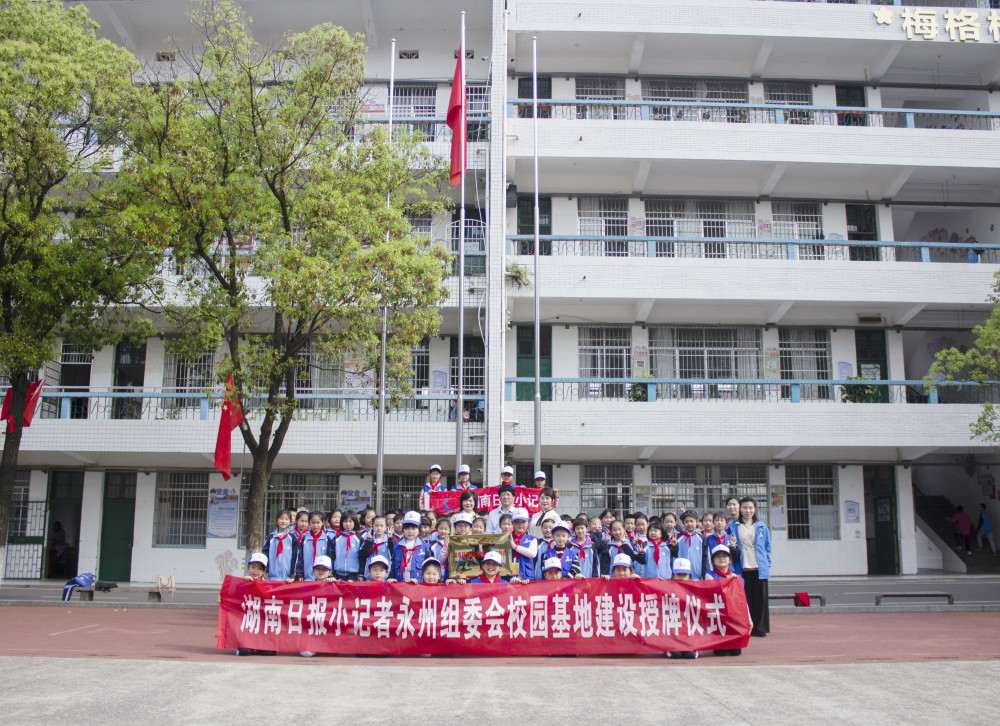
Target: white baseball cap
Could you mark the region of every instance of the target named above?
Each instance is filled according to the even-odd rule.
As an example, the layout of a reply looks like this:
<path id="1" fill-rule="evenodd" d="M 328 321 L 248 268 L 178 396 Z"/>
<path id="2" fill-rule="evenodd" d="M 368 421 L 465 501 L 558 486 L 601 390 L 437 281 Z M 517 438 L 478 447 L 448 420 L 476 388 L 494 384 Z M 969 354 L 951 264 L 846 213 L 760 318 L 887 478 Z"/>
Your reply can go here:
<path id="1" fill-rule="evenodd" d="M 315 558 L 313 567 L 323 567 L 329 570 L 333 570 L 331 558 L 327 556 L 323 555 Z"/>
<path id="2" fill-rule="evenodd" d="M 381 555 L 374 555 L 369 561 L 369 569 L 376 564 L 380 564 L 384 566 L 389 570 L 389 561 L 385 556 Z"/>
<path id="3" fill-rule="evenodd" d="M 543 572 L 554 569 L 562 570 L 562 563 L 560 558 L 556 557 L 548 557 L 544 562 L 543 568 Z"/>
<path id="4" fill-rule="evenodd" d="M 514 508 L 511 513 L 511 521 L 530 521 L 530 516 L 527 509 L 523 508 Z"/>
<path id="5" fill-rule="evenodd" d="M 472 514 L 466 512 L 462 512 L 454 516 L 453 520 L 453 524 L 457 524 L 462 522 L 472 525 L 474 518 Z"/>
<path id="6" fill-rule="evenodd" d="M 552 529 L 553 533 L 556 529 L 562 529 L 572 534 L 572 530 L 569 524 L 561 519 L 553 525 Z"/>
<path id="7" fill-rule="evenodd" d="M 513 467 L 508 465 L 503 467 L 501 474 L 506 475 L 514 475 L 515 472 Z"/>
<path id="8" fill-rule="evenodd" d="M 539 470 L 535 472 L 534 476 L 534 480 L 539 480 L 539 479 L 543 480 L 547 479 L 547 477 L 544 471 Z"/>
<path id="9" fill-rule="evenodd" d="M 430 564 L 437 564 L 440 568 L 441 564 L 439 559 L 435 557 L 431 556 L 426 558 L 423 562 L 421 568 L 423 570 Z"/>
<path id="10" fill-rule="evenodd" d="M 471 473 L 471 469 L 469 465 L 461 465 L 458 471 L 458 474 L 469 474 Z"/>
<path id="11" fill-rule="evenodd" d="M 628 555 L 624 553 L 618 553 L 614 558 L 612 563 L 612 567 L 626 567 L 631 568 L 633 565 L 632 558 Z"/>
<path id="12" fill-rule="evenodd" d="M 442 469 L 441 465 L 437 464 L 432 464 L 429 469 L 428 471 L 430 472 L 437 471 L 441 473 Z"/>
<path id="13" fill-rule="evenodd" d="M 729 547 L 723 544 L 719 544 L 714 547 L 711 552 L 711 556 L 714 558 L 715 555 L 721 553 L 731 557 L 731 553 Z"/>
<path id="14" fill-rule="evenodd" d="M 493 551 L 488 551 L 483 557 L 482 562 L 493 562 L 499 565 L 503 565 L 503 556 L 499 552 Z"/>
<path id="15" fill-rule="evenodd" d="M 268 564 L 268 559 L 267 555 L 261 552 L 252 553 L 248 561 L 248 565 L 254 563 L 258 563 L 262 565 L 266 568 Z"/>
<path id="16" fill-rule="evenodd" d="M 420 526 L 421 522 L 421 516 L 419 512 L 410 510 L 404 515 L 403 522 L 404 526 L 409 525 Z"/>
<path id="17" fill-rule="evenodd" d="M 674 558 L 672 565 L 672 571 L 676 574 L 691 574 L 692 572 L 691 564 L 689 560 L 685 558 Z"/>

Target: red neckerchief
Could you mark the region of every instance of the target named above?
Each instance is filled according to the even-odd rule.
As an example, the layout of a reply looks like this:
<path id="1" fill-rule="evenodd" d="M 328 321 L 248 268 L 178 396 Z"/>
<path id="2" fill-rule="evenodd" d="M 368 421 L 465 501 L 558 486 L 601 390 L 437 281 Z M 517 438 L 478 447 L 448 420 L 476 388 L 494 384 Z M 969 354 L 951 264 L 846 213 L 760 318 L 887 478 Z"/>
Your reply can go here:
<path id="1" fill-rule="evenodd" d="M 347 537 L 347 542 L 346 553 L 350 553 L 351 547 L 351 542 L 353 537 L 357 536 L 360 538 L 359 534 L 352 531 L 348 532 L 342 532 L 341 535 Z"/>
<path id="2" fill-rule="evenodd" d="M 296 540 L 296 544 L 301 547 L 304 536 L 311 530 L 307 529 L 301 531 L 295 528 L 294 532 L 297 536 Z"/>
<path id="3" fill-rule="evenodd" d="M 498 572 L 497 576 L 492 580 L 488 579 L 485 573 L 481 573 L 480 578 L 484 583 L 493 584 L 500 580 L 500 576 Z"/>
<path id="4" fill-rule="evenodd" d="M 512 538 L 514 541 L 515 546 L 520 547 L 522 539 L 528 534 L 526 531 L 519 536 L 512 533 Z"/>
<path id="5" fill-rule="evenodd" d="M 660 559 L 660 549 L 659 545 L 663 540 L 657 542 L 649 541 L 653 546 L 653 555 L 654 561 L 657 567 L 658 567 Z"/>
<path id="6" fill-rule="evenodd" d="M 688 533 L 687 530 L 683 530 L 680 534 L 687 537 L 687 545 L 689 549 L 691 547 L 692 541 L 697 534 L 698 534 L 696 529 L 693 533 Z"/>
<path id="7" fill-rule="evenodd" d="M 287 529 L 284 534 L 279 534 L 276 539 L 277 539 L 276 556 L 282 555 L 283 549 L 283 540 L 290 536 L 290 533 Z"/>
<path id="8" fill-rule="evenodd" d="M 313 561 L 314 563 L 317 556 L 316 550 L 316 546 L 318 539 L 322 536 L 326 534 L 322 530 L 317 533 L 312 535 L 313 537 Z M 309 534 L 312 534 L 311 529 Z"/>
<path id="9" fill-rule="evenodd" d="M 586 553 L 584 547 L 586 547 L 588 543 L 580 544 L 575 540 L 570 542 L 571 545 L 576 547 L 579 551 L 579 559 L 582 563 L 586 561 Z"/>
<path id="10" fill-rule="evenodd" d="M 413 553 L 417 550 L 420 545 L 420 540 L 416 539 L 413 548 L 408 548 L 405 544 L 401 543 L 403 550 L 403 558 L 401 572 L 404 578 L 406 577 L 412 560 Z"/>
<path id="11" fill-rule="evenodd" d="M 720 572 L 717 568 L 713 570 L 713 571 L 723 579 L 727 578 L 729 575 L 729 571 L 724 572 Z"/>
<path id="12" fill-rule="evenodd" d="M 463 491 L 471 490 L 472 485 L 471 480 L 465 483 L 459 482 L 457 488 L 457 489 Z"/>

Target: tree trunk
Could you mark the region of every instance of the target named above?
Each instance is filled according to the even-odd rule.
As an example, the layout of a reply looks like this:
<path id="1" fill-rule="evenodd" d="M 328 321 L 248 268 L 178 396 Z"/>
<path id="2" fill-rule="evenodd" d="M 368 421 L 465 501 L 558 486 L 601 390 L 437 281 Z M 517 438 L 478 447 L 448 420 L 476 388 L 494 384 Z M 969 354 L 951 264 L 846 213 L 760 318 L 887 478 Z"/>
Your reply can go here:
<path id="1" fill-rule="evenodd" d="M 13 488 L 16 476 L 19 448 L 22 436 L 23 411 L 27 397 L 28 381 L 27 376 L 17 375 L 11 377 L 11 404 L 10 413 L 15 423 L 15 428 L 5 434 L 2 456 L 0 460 L 0 584 L 2 584 L 6 560 L 6 549 L 12 505 Z M 1 421 L 0 426 L 7 426 Z"/>
<path id="2" fill-rule="evenodd" d="M 271 474 L 271 469 L 267 447 L 262 445 L 256 447 L 253 457 L 253 463 L 250 477 L 248 498 L 246 508 L 246 548 L 247 558 L 252 553 L 260 551 L 263 543 L 266 525 L 264 521 L 264 507 L 267 489 Z"/>

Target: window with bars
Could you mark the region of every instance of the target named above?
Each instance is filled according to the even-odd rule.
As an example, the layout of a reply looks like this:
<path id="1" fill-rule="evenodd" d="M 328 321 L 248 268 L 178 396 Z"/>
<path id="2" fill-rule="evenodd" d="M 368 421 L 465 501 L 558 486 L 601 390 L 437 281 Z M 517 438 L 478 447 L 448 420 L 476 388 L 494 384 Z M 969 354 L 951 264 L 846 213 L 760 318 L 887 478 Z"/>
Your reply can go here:
<path id="1" fill-rule="evenodd" d="M 747 104 L 749 100 L 749 92 L 748 83 L 744 81 L 733 81 L 673 78 L 644 78 L 641 83 L 643 100 L 657 102 L 684 102 L 693 103 L 701 101 L 709 103 Z M 746 110 L 710 106 L 700 107 L 684 106 L 672 107 L 665 105 L 650 107 L 650 118 L 657 120 L 691 120 L 733 122 L 744 122 L 748 120 Z"/>
<path id="2" fill-rule="evenodd" d="M 627 378 L 631 376 L 631 328 L 624 326 L 583 326 L 578 329 L 579 372 L 580 378 Z M 593 382 L 580 384 L 579 397 L 584 398 L 621 398 L 626 396 L 629 386 L 624 383 L 610 383 Z"/>
<path id="3" fill-rule="evenodd" d="M 518 99 L 533 99 L 535 94 L 534 81 L 531 76 L 523 76 L 518 78 Z M 539 100 L 552 98 L 552 77 L 537 77 L 537 96 Z M 518 118 L 533 118 L 534 104 L 530 102 L 518 104 L 517 110 Z M 538 104 L 539 118 L 550 118 L 552 106 L 548 104 Z"/>
<path id="4" fill-rule="evenodd" d="M 15 473 L 8 528 L 8 538 L 28 536 L 29 511 L 30 470 L 24 469 L 17 469 Z"/>
<path id="5" fill-rule="evenodd" d="M 167 353 L 165 358 L 164 381 L 164 391 L 195 393 L 214 386 L 215 380 L 215 351 L 208 351 L 195 358 L 187 358 L 174 353 Z M 165 398 L 165 405 L 174 408 L 196 408 L 200 405 L 198 399 L 193 397 Z"/>
<path id="6" fill-rule="evenodd" d="M 581 467 L 580 495 L 581 509 L 593 516 L 599 515 L 604 509 L 613 509 L 620 517 L 625 512 L 632 512 L 633 492 L 633 469 L 631 464 L 588 464 Z"/>
<path id="7" fill-rule="evenodd" d="M 839 538 L 838 513 L 838 497 L 834 466 L 827 464 L 819 465 L 790 465 L 786 467 L 787 525 L 789 539 L 834 540 Z"/>
<path id="8" fill-rule="evenodd" d="M 339 360 L 333 360 L 325 353 L 309 342 L 300 352 L 296 364 L 295 390 L 296 396 L 314 394 L 331 389 L 337 389 L 343 387 L 344 370 Z M 297 407 L 304 409 L 311 409 L 323 407 L 327 402 L 314 398 L 298 398 Z"/>
<path id="9" fill-rule="evenodd" d="M 628 199 L 616 197 L 580 197 L 578 201 L 578 219 L 579 233 L 586 236 L 603 237 L 617 236 L 622 237 L 628 235 Z M 605 240 L 590 240 L 583 243 L 584 249 L 595 255 L 606 256 L 628 256 L 628 242 L 624 240 Z"/>
<path id="10" fill-rule="evenodd" d="M 817 202 L 782 202 L 774 201 L 772 205 L 772 232 L 775 239 L 818 240 L 824 239 L 821 205 Z M 825 259 L 825 245 L 800 245 L 797 249 L 799 259 L 814 260 Z"/>
<path id="11" fill-rule="evenodd" d="M 646 199 L 645 205 L 646 233 L 652 236 L 675 236 L 689 240 L 707 238 L 756 238 L 756 217 L 753 202 L 749 200 L 661 199 Z M 714 242 L 684 242 L 656 241 L 655 257 L 706 257 L 713 258 L 736 257 L 756 257 L 756 251 L 752 244 L 730 245 Z"/>
<path id="12" fill-rule="evenodd" d="M 419 496 L 422 486 L 427 480 L 426 474 L 386 474 L 384 478 L 383 497 L 383 512 L 398 510 L 406 511 L 417 508 L 419 504 Z"/>
<path id="13" fill-rule="evenodd" d="M 649 328 L 649 346 L 651 373 L 654 378 L 729 379 L 736 378 L 759 379 L 762 365 L 761 329 L 748 327 L 727 327 L 717 328 L 654 326 Z M 756 384 L 736 384 L 730 383 L 711 385 L 698 383 L 689 385 L 657 384 L 657 398 L 748 398 L 751 392 L 738 389 Z"/>
<path id="14" fill-rule="evenodd" d="M 433 219 L 431 215 L 409 215 L 407 219 L 411 227 L 410 232 L 410 237 L 428 237 L 432 236 L 433 226 Z"/>
<path id="15" fill-rule="evenodd" d="M 465 336 L 463 343 L 463 389 L 465 394 L 482 395 L 485 390 L 485 370 L 486 357 L 485 344 L 479 336 Z M 450 385 L 457 391 L 459 370 L 458 365 L 458 344 L 459 340 L 457 336 L 450 338 Z M 481 402 L 477 401 L 465 401 L 466 408 L 474 409 Z"/>
<path id="16" fill-rule="evenodd" d="M 766 464 L 663 464 L 652 466 L 652 496 L 651 505 L 653 513 L 679 512 L 682 507 L 699 513 L 725 511 L 725 502 L 730 496 L 751 497 L 757 502 L 758 517 L 767 522 L 768 506 L 768 485 Z"/>
<path id="17" fill-rule="evenodd" d="M 534 488 L 534 475 L 535 471 L 533 463 L 519 463 L 514 466 L 515 470 L 514 485 L 521 487 Z M 551 463 L 541 462 L 541 469 L 546 475 L 546 486 L 555 487 L 553 475 L 554 467 Z"/>
<path id="18" fill-rule="evenodd" d="M 822 328 L 779 328 L 779 339 L 780 371 L 782 380 L 830 380 L 832 368 L 830 330 Z M 830 400 L 833 394 L 833 386 L 811 383 L 800 385 L 800 396 L 802 400 Z M 782 398 L 791 398 L 791 386 L 782 386 Z"/>
<path id="19" fill-rule="evenodd" d="M 204 548 L 206 541 L 209 473 L 205 472 L 158 472 L 156 484 L 153 535 L 153 547 Z"/>
<path id="20" fill-rule="evenodd" d="M 71 364 L 77 364 L 90 365 L 92 362 L 92 354 L 88 352 L 80 345 L 72 344 L 63 342 L 61 347 L 60 358 L 59 362 L 64 365 Z"/>
<path id="21" fill-rule="evenodd" d="M 436 104 L 437 86 L 432 84 L 396 84 L 393 89 L 393 112 L 398 118 L 431 117 L 436 116 Z M 435 125 L 431 123 L 411 123 L 407 124 L 411 131 L 421 132 L 425 137 L 427 141 L 433 141 L 435 137 Z"/>
<path id="22" fill-rule="evenodd" d="M 768 104 L 795 105 L 812 105 L 812 86 L 807 82 L 784 81 L 786 82 L 764 82 L 764 102 Z M 785 123 L 794 124 L 812 124 L 814 119 L 811 111 L 784 110 L 783 114 Z"/>
<path id="23" fill-rule="evenodd" d="M 465 276 L 482 276 L 486 274 L 486 246 L 487 230 L 485 209 L 471 208 L 466 210 L 464 244 L 465 253 L 464 266 Z M 459 214 L 455 214 L 450 229 L 451 251 L 453 255 L 453 275 L 458 275 L 460 262 L 458 257 L 459 247 L 462 242 L 461 235 L 461 222 Z"/>
<path id="24" fill-rule="evenodd" d="M 625 82 L 624 78 L 598 76 L 582 76 L 576 78 L 576 99 L 581 100 L 604 101 L 625 101 Z M 606 104 L 590 104 L 577 106 L 577 117 L 583 119 L 620 119 L 626 117 L 626 109 L 624 105 Z"/>
<path id="25" fill-rule="evenodd" d="M 490 92 L 490 86 L 487 84 L 470 84 L 466 84 L 466 92 L 467 114 L 468 118 L 479 117 L 489 117 Z"/>
<path id="26" fill-rule="evenodd" d="M 518 196 L 517 201 L 517 235 L 534 235 L 534 196 Z M 539 235 L 552 235 L 552 197 L 539 197 Z M 517 255 L 534 255 L 534 240 L 518 240 Z M 540 255 L 551 255 L 551 240 L 540 240 Z"/>
<path id="27" fill-rule="evenodd" d="M 264 510 L 264 532 L 270 532 L 274 527 L 278 512 L 284 509 L 288 509 L 294 512 L 298 507 L 304 507 L 311 511 L 329 512 L 337 508 L 339 493 L 339 475 L 328 473 L 314 473 L 274 472 L 271 477 L 265 497 Z M 246 539 L 247 504 L 249 496 L 250 474 L 246 472 L 242 478 L 240 497 L 240 515 L 237 544 L 242 547 Z"/>

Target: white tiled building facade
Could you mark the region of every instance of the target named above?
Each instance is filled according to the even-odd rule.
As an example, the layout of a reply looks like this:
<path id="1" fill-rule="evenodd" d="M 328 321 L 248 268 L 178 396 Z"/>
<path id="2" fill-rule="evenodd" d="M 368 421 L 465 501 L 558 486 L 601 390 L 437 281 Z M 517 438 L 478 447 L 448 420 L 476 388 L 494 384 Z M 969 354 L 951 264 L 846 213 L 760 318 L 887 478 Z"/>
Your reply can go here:
<path id="1" fill-rule="evenodd" d="M 893 573 L 957 566 L 947 544 L 933 538 L 914 514 L 914 494 L 942 495 L 974 512 L 992 486 L 990 448 L 969 438 L 969 424 L 996 389 L 943 389 L 931 395 L 920 384 L 937 349 L 972 342 L 971 329 L 989 314 L 988 294 L 1000 259 L 1000 91 L 1000 12 L 990 0 L 902 6 L 868 0 L 808 3 L 755 0 L 466 0 L 340 0 L 328 2 L 254 0 L 244 3 L 263 43 L 329 20 L 366 35 L 373 122 L 384 120 L 391 38 L 397 39 L 396 117 L 427 131 L 432 148 L 446 154 L 451 138 L 444 122 L 458 42 L 459 11 L 467 10 L 470 123 L 465 331 L 467 402 L 463 455 L 478 480 L 496 484 L 503 463 L 514 463 L 523 482 L 533 469 L 533 294 L 541 293 L 543 377 L 542 462 L 560 496 L 559 511 L 721 509 L 730 493 L 754 496 L 773 528 L 775 575 Z M 209 504 L 209 491 L 227 486 L 211 465 L 219 413 L 203 395 L 215 359 L 176 360 L 155 336 L 142 348 L 112 347 L 87 356 L 66 346 L 47 369 L 42 412 L 23 438 L 6 577 L 34 578 L 92 571 L 105 579 L 147 581 L 164 574 L 188 583 L 213 583 L 242 568 L 241 537 L 212 537 L 205 530 L 222 509 Z M 377 421 L 364 375 L 312 382 L 316 395 L 292 425 L 276 464 L 267 508 L 355 506 L 373 497 Z M 439 334 L 414 354 L 419 397 L 389 416 L 386 439 L 386 506 L 411 506 L 429 464 L 455 462 L 455 414 L 448 400 L 456 383 L 458 311 L 452 296 Z M 150 61 L 170 34 L 184 33 L 184 4 L 168 0 L 86 1 L 103 34 Z M 541 242 L 538 278 L 524 288 L 507 284 L 506 267 L 534 265 L 531 82 L 531 37 L 538 36 Z M 455 244 L 451 218 L 414 220 L 414 225 Z M 836 383 L 859 374 L 881 382 L 872 390 Z M 234 435 L 234 471 L 248 458 Z M 52 541 L 55 521 L 65 529 L 65 549 Z"/>

